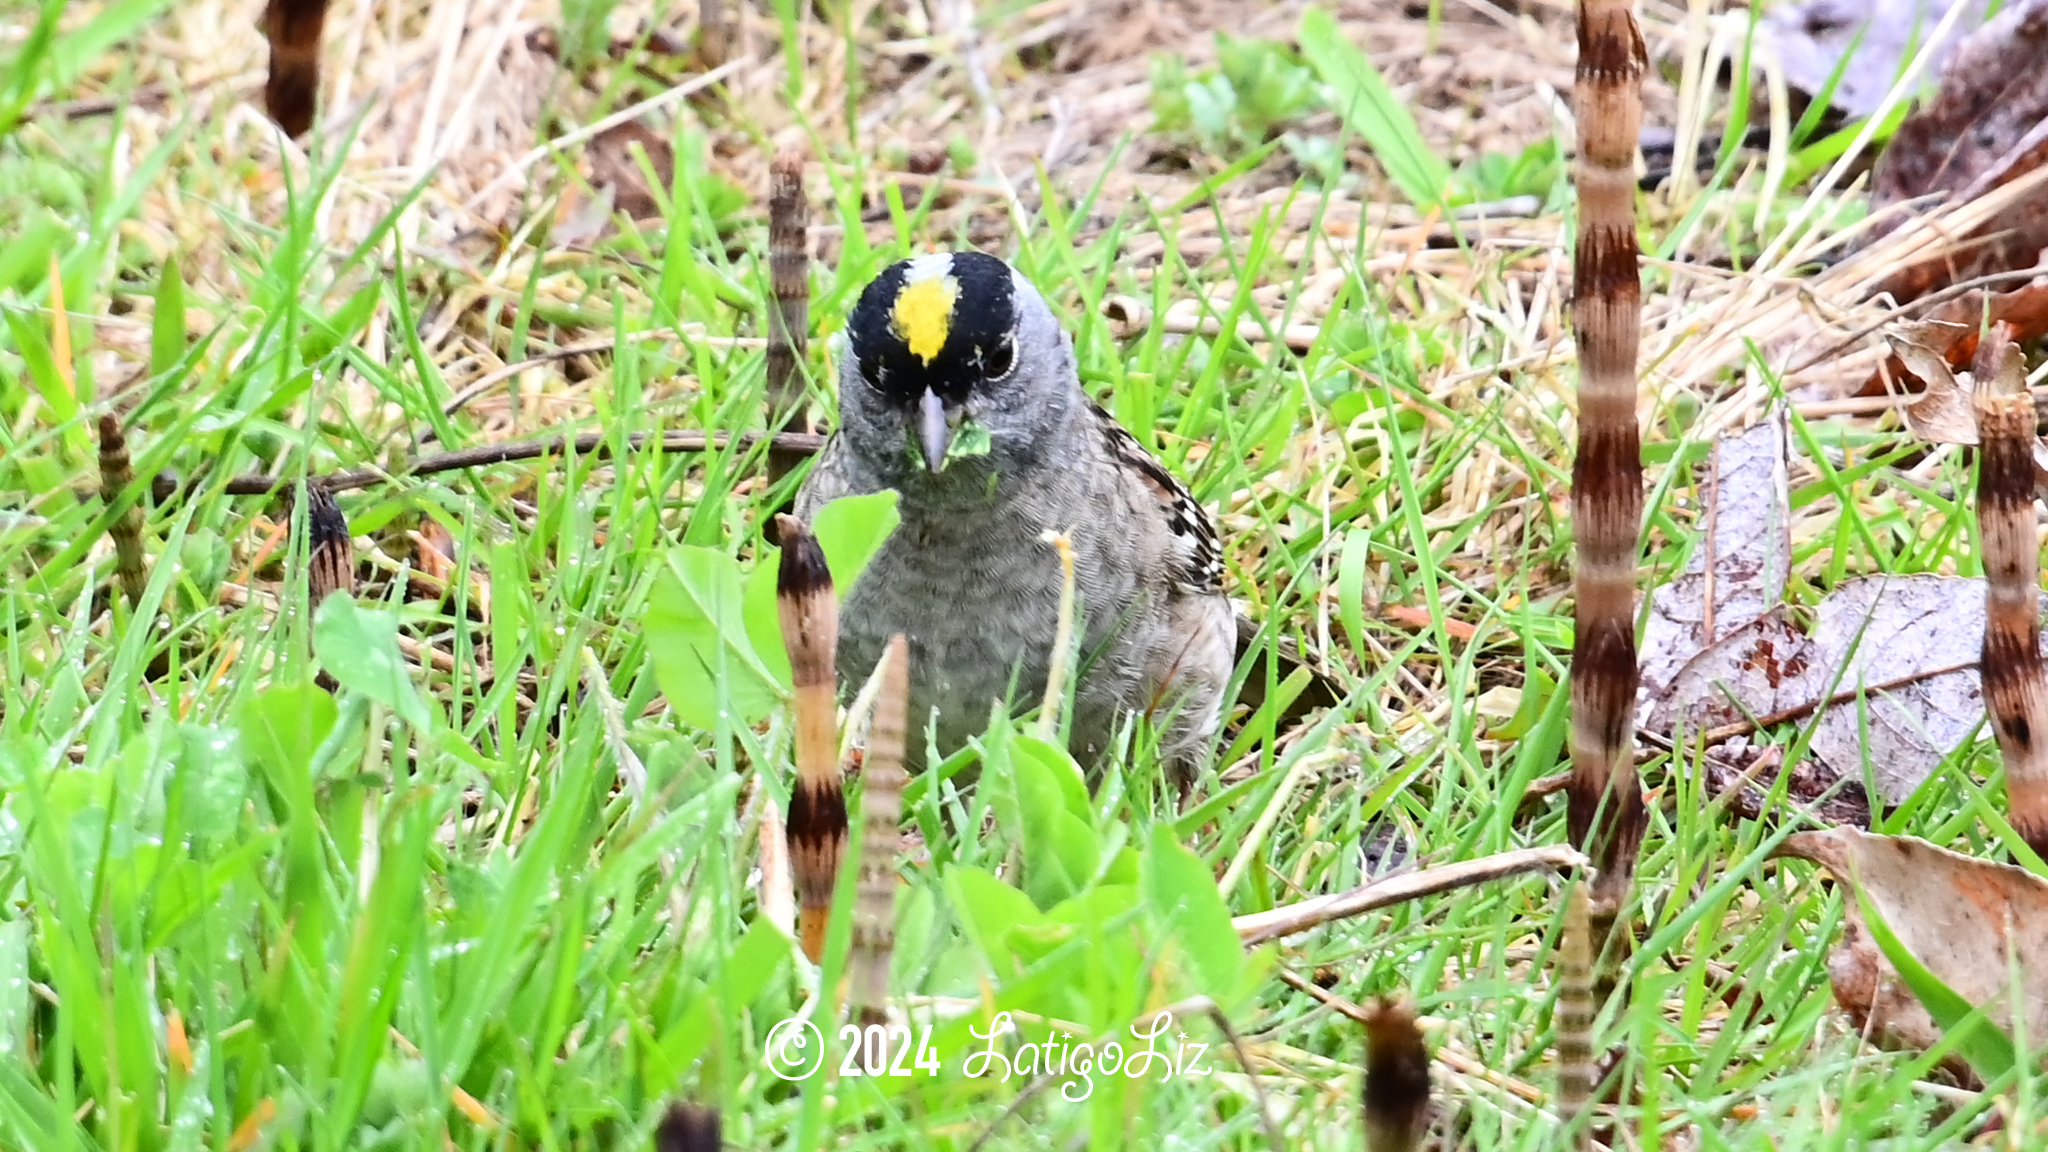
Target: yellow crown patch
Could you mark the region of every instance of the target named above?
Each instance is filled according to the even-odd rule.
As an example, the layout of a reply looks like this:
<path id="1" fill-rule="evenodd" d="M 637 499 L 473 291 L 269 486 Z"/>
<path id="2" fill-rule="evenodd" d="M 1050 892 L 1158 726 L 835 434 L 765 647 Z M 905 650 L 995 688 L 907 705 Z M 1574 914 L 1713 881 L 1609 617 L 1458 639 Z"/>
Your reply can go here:
<path id="1" fill-rule="evenodd" d="M 939 355 L 948 338 L 953 308 L 959 289 L 958 281 L 950 274 L 908 283 L 898 294 L 893 310 L 894 327 L 912 353 L 928 364 Z"/>

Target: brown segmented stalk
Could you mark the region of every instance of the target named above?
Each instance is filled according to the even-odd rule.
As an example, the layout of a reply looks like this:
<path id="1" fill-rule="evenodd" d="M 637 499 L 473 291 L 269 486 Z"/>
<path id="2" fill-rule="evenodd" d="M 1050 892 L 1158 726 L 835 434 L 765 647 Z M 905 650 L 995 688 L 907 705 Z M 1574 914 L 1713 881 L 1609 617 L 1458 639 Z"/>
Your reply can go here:
<path id="1" fill-rule="evenodd" d="M 263 20 L 263 30 L 270 44 L 270 60 L 265 92 L 265 108 L 287 135 L 297 137 L 311 129 L 317 105 L 321 43 L 327 4 L 326 0 L 268 0 Z"/>
<path id="2" fill-rule="evenodd" d="M 801 522 L 786 514 L 775 517 L 782 549 L 777 585 L 779 615 L 791 667 L 794 693 L 796 779 L 792 788 L 787 827 L 792 873 L 797 894 L 799 938 L 806 954 L 814 963 L 821 959 L 830 906 L 848 835 L 848 819 L 837 752 L 836 673 L 837 597 L 822 549 Z"/>
<path id="3" fill-rule="evenodd" d="M 1643 507 L 1643 482 L 1636 408 L 1641 295 L 1634 203 L 1634 161 L 1641 115 L 1640 81 L 1647 62 L 1644 45 L 1628 0 L 1581 0 L 1578 9 L 1579 56 L 1573 102 L 1579 133 L 1575 177 L 1579 200 L 1579 226 L 1574 264 L 1574 329 L 1580 361 L 1579 437 L 1573 473 L 1572 509 L 1577 545 L 1575 637 L 1572 668 L 1571 776 L 1568 791 L 1568 822 L 1572 841 L 1591 856 L 1598 873 L 1592 897 L 1594 922 L 1603 943 L 1627 896 L 1646 818 L 1633 761 L 1633 717 L 1638 680 L 1635 628 L 1636 548 Z"/>
<path id="4" fill-rule="evenodd" d="M 655 1152 L 722 1152 L 722 1119 L 718 1109 L 682 1102 L 670 1104 L 655 1132 Z"/>
<path id="5" fill-rule="evenodd" d="M 308 485 L 307 489 L 308 579 L 310 604 L 316 608 L 330 594 L 337 592 L 353 595 L 355 588 L 355 567 L 352 538 L 346 519 L 332 493 L 317 485 Z"/>
<path id="6" fill-rule="evenodd" d="M 861 774 L 863 830 L 856 906 L 849 959 L 851 1006 L 861 1025 L 885 1023 L 893 949 L 899 860 L 901 853 L 902 793 L 909 779 L 904 767 L 908 725 L 908 638 L 900 633 L 893 635 L 884 654 L 881 685 L 876 700 Z"/>
<path id="7" fill-rule="evenodd" d="M 1593 932 L 1584 884 L 1575 880 L 1568 885 L 1565 922 L 1558 952 L 1558 997 L 1554 1015 L 1554 1026 L 1558 1071 L 1556 1106 L 1567 1132 L 1574 1133 L 1575 1147 L 1589 1150 L 1593 1145 L 1591 1126 L 1586 1117 L 1598 1075 L 1593 1056 L 1592 1033 L 1595 1017 L 1593 974 Z"/>
<path id="8" fill-rule="evenodd" d="M 2048 689 L 2039 648 L 2039 550 L 2032 451 L 2036 438 L 2036 413 L 2026 387 L 2023 363 L 2006 325 L 1996 323 L 1978 347 L 1973 369 L 1977 387 L 1973 396 L 1980 441 L 1977 504 L 1986 586 L 1986 627 L 1982 651 L 1982 685 L 2004 761 L 2011 823 L 2024 841 L 2037 853 L 2048 857 L 2048 758 L 2044 758 L 2043 741 L 2048 741 Z"/>
<path id="9" fill-rule="evenodd" d="M 139 604 L 146 589 L 148 571 L 142 540 L 144 516 L 139 503 L 132 501 L 113 520 L 108 531 L 115 548 L 117 577 L 130 604 Z M 99 462 L 102 500 L 111 508 L 116 505 L 134 481 L 132 466 L 119 416 L 107 414 L 99 418 Z"/>
<path id="10" fill-rule="evenodd" d="M 776 155 L 771 165 L 769 207 L 769 255 L 771 287 L 775 300 L 769 315 L 766 373 L 771 434 L 781 432 L 809 433 L 812 429 L 805 410 L 805 382 L 799 370 L 808 344 L 809 264 L 808 231 L 811 210 L 803 189 L 804 153 L 791 148 Z M 770 483 L 784 477 L 805 455 L 771 447 L 768 460 Z"/>
<path id="11" fill-rule="evenodd" d="M 1429 1056 L 1412 1008 L 1399 1001 L 1383 999 L 1376 1004 L 1366 1021 L 1368 1045 L 1363 1093 L 1363 1110 L 1368 1152 L 1410 1152 L 1417 1147 L 1427 1126 L 1430 1094 Z"/>

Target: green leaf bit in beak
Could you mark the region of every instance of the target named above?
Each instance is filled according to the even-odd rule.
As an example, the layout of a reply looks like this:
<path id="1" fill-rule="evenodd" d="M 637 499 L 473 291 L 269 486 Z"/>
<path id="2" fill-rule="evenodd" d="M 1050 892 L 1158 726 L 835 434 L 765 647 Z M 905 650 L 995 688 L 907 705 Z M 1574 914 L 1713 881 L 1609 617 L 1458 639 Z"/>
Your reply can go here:
<path id="1" fill-rule="evenodd" d="M 962 420 L 953 432 L 945 457 L 946 463 L 964 457 L 988 455 L 992 446 L 991 435 L 985 426 L 969 418 Z"/>

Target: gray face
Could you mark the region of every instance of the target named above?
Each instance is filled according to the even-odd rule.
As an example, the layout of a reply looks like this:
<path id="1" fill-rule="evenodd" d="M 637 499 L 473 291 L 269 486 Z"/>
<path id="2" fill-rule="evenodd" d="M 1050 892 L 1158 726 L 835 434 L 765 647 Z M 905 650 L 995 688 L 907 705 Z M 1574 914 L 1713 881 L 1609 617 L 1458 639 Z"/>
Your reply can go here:
<path id="1" fill-rule="evenodd" d="M 857 457 L 887 485 L 924 493 L 986 493 L 992 485 L 1038 465 L 1048 436 L 1081 407 L 1070 341 L 1035 288 L 1002 262 L 979 252 L 929 254 L 893 265 L 866 288 L 849 321 L 847 345 L 841 360 L 842 434 Z"/>

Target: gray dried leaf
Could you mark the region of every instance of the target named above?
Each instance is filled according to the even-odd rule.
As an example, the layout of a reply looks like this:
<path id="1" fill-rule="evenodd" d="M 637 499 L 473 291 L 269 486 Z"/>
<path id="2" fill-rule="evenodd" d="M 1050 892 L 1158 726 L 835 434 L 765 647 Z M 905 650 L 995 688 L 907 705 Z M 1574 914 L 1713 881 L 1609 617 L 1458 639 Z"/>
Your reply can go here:
<path id="1" fill-rule="evenodd" d="M 1683 572 L 1651 593 L 1650 613 L 1642 634 L 1640 666 L 1646 699 L 1664 695 L 1683 667 L 1706 647 L 1747 627 L 1781 602 L 1790 569 L 1791 548 L 1785 417 L 1781 410 L 1738 435 L 1723 438 L 1715 444 L 1708 474 L 1700 538 Z"/>
<path id="2" fill-rule="evenodd" d="M 1866 762 L 1879 797 L 1896 804 L 1921 784 L 1941 760 L 1977 730 L 1985 715 L 1977 664 L 1984 631 L 1984 584 L 1980 579 L 1924 575 L 1859 578 L 1845 582 L 1819 603 L 1814 629 L 1803 633 L 1780 607 L 1702 650 L 1678 672 L 1667 691 L 1649 702 L 1646 731 L 1708 730 L 1749 720 L 1817 718 L 1810 753 L 1850 781 L 1861 781 Z"/>

